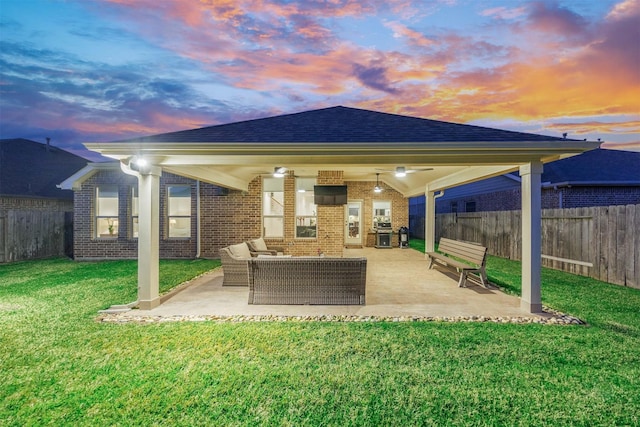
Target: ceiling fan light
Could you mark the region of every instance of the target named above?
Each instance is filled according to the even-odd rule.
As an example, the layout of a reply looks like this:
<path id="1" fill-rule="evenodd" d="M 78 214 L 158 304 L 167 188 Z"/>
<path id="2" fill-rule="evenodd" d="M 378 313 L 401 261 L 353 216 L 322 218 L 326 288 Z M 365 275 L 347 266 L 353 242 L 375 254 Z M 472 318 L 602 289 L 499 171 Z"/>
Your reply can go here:
<path id="1" fill-rule="evenodd" d="M 285 176 L 286 168 L 282 167 L 275 167 L 274 170 L 273 177 L 278 178 L 282 178 Z"/>
<path id="2" fill-rule="evenodd" d="M 395 176 L 399 178 L 404 177 L 406 176 L 406 172 L 405 167 L 397 167 L 396 169 Z"/>
<path id="3" fill-rule="evenodd" d="M 379 182 L 379 173 L 376 173 L 376 184 L 374 188 L 374 192 L 378 193 L 382 192 L 382 187 L 380 187 Z"/>

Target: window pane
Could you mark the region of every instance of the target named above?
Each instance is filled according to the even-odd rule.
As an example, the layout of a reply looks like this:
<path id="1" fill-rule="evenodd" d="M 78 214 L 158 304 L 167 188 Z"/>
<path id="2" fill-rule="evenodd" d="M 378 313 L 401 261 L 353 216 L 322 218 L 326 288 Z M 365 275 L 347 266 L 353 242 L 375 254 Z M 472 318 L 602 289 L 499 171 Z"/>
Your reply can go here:
<path id="1" fill-rule="evenodd" d="M 377 222 L 391 222 L 391 201 L 373 201 L 373 213 L 374 215 L 373 220 L 373 224 L 374 228 L 377 227 Z"/>
<path id="2" fill-rule="evenodd" d="M 308 216 L 316 216 L 316 211 L 317 207 L 314 203 L 314 194 L 312 190 L 302 193 L 296 192 L 296 213 L 299 217 L 301 215 Z"/>
<path id="3" fill-rule="evenodd" d="M 471 202 L 466 202 L 465 207 L 465 211 L 468 212 L 475 212 L 476 210 L 476 202 L 474 201 L 469 201 Z"/>
<path id="4" fill-rule="evenodd" d="M 116 186 L 101 186 L 97 188 L 96 216 L 111 216 L 118 217 L 118 192 Z"/>
<path id="5" fill-rule="evenodd" d="M 139 187 L 135 186 L 133 187 L 132 188 L 132 207 L 131 205 L 132 216 L 138 216 L 139 214 L 138 188 Z"/>
<path id="6" fill-rule="evenodd" d="M 98 237 L 117 237 L 118 233 L 118 220 L 116 216 L 111 218 L 98 218 L 96 222 L 97 234 Z"/>
<path id="7" fill-rule="evenodd" d="M 284 180 L 280 178 L 268 178 L 264 177 L 263 180 L 263 192 L 284 192 Z"/>
<path id="8" fill-rule="evenodd" d="M 169 203 L 168 212 L 170 216 L 191 216 L 191 190 L 190 186 L 168 186 Z"/>
<path id="9" fill-rule="evenodd" d="M 297 178 L 296 181 L 296 191 L 300 193 L 302 189 L 306 192 L 313 192 L 315 184 L 316 184 L 316 179 L 314 178 Z"/>
<path id="10" fill-rule="evenodd" d="M 284 192 L 263 192 L 263 215 L 275 216 L 284 215 Z"/>
<path id="11" fill-rule="evenodd" d="M 264 237 L 271 238 L 280 238 L 284 236 L 284 223 L 282 217 L 275 217 L 277 218 L 269 217 L 264 217 Z"/>
<path id="12" fill-rule="evenodd" d="M 169 218 L 169 237 L 190 237 L 191 225 L 191 218 Z"/>

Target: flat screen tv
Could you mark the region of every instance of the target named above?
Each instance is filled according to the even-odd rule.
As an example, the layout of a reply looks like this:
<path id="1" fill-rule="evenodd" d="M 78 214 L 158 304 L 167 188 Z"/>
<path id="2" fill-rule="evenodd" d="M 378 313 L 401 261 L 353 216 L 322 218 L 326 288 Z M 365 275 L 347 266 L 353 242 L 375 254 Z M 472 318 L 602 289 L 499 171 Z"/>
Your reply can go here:
<path id="1" fill-rule="evenodd" d="M 314 188 L 314 203 L 317 205 L 342 205 L 347 204 L 347 186 L 343 185 L 316 185 Z"/>

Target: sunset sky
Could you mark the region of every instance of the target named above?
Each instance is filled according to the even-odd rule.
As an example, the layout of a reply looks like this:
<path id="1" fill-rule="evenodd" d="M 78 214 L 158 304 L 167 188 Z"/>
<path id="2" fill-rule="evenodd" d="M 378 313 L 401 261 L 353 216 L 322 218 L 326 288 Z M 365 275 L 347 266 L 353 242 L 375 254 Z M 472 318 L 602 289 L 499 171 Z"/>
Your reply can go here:
<path id="1" fill-rule="evenodd" d="M 86 156 L 81 143 L 107 141 L 339 105 L 557 136 L 567 133 L 570 138 L 606 141 L 607 145 L 640 150 L 640 0 L 576 0 L 542 1 L 498 0 L 312 0 L 308 1 L 224 0 L 0 0 L 0 137 L 43 140 L 50 136 L 54 145 Z"/>

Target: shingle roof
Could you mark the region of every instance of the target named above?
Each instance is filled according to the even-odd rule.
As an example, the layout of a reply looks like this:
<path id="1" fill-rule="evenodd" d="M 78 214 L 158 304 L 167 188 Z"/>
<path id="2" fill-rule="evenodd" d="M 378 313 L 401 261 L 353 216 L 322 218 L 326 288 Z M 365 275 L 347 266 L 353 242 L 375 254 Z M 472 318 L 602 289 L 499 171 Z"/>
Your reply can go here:
<path id="1" fill-rule="evenodd" d="M 542 180 L 546 182 L 555 183 L 571 182 L 576 183 L 591 183 L 600 182 L 604 183 L 625 182 L 633 182 L 640 183 L 640 152 L 604 149 L 595 149 L 573 157 L 545 164 Z"/>
<path id="2" fill-rule="evenodd" d="M 40 197 L 63 199 L 73 199 L 73 192 L 59 189 L 55 186 L 88 164 L 88 160 L 58 148 L 51 146 L 47 149 L 45 144 L 25 139 L 1 139 L 0 144 L 0 195 Z"/>
<path id="3" fill-rule="evenodd" d="M 560 138 L 439 121 L 339 106 L 328 108 L 200 128 L 125 140 L 120 142 L 245 142 L 260 143 L 289 142 L 302 143 L 341 142 L 463 142 L 486 141 L 564 141 Z"/>

